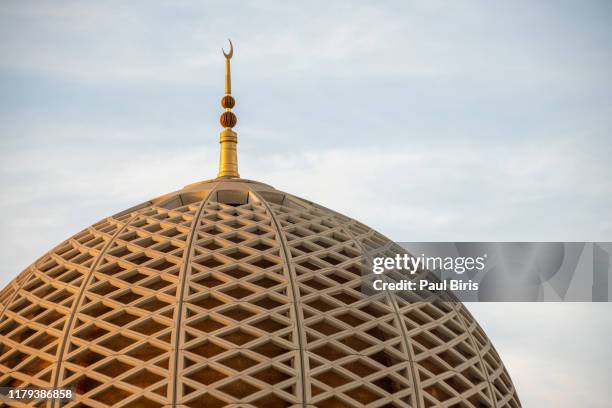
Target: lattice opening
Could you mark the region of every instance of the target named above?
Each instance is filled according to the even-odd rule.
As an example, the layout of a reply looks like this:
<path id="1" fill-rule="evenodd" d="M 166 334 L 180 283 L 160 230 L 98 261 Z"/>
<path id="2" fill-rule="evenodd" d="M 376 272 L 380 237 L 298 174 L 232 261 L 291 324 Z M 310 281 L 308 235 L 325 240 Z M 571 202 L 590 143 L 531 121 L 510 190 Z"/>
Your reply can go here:
<path id="1" fill-rule="evenodd" d="M 218 312 L 236 321 L 241 321 L 249 318 L 255 315 L 256 313 L 246 309 L 241 306 L 238 306 Z"/>
<path id="2" fill-rule="evenodd" d="M 127 391 L 112 385 L 107 388 L 92 397 L 92 398 L 105 404 L 111 406 L 116 404 L 131 395 L 131 393 Z"/>
<path id="3" fill-rule="evenodd" d="M 145 343 L 140 346 L 127 352 L 127 355 L 143 361 L 148 361 L 160 356 L 160 355 L 164 354 L 164 350 L 157 347 L 150 343 Z"/>
<path id="4" fill-rule="evenodd" d="M 242 346 L 248 343 L 257 338 L 257 337 L 247 332 L 240 328 L 236 330 L 234 330 L 219 336 L 221 338 L 225 340 L 235 344 L 239 346 Z"/>
<path id="5" fill-rule="evenodd" d="M 258 364 L 258 362 L 241 353 L 235 355 L 227 358 L 220 361 L 220 363 L 226 366 L 231 368 L 236 371 L 243 371 L 248 369 Z"/>
<path id="6" fill-rule="evenodd" d="M 80 394 L 85 394 L 97 388 L 102 385 L 102 382 L 96 380 L 90 377 L 84 376 L 78 380 L 73 384 L 74 390 L 75 388 L 75 393 Z"/>
<path id="7" fill-rule="evenodd" d="M 241 190 L 219 190 L 217 193 L 216 201 L 223 204 L 234 206 L 240 206 L 247 203 L 249 199 L 249 195 L 248 192 Z"/>
<path id="8" fill-rule="evenodd" d="M 225 386 L 221 387 L 220 390 L 233 397 L 240 399 L 242 399 L 252 394 L 258 390 L 258 388 L 245 381 L 241 379 L 238 379 Z"/>
<path id="9" fill-rule="evenodd" d="M 195 346 L 190 348 L 189 351 L 203 357 L 207 358 L 211 358 L 226 351 L 226 349 L 208 340 L 207 340 Z"/>
<path id="10" fill-rule="evenodd" d="M 366 405 L 371 403 L 375 401 L 381 397 L 365 386 L 360 386 L 345 392 L 349 396 L 361 404 Z"/>
<path id="11" fill-rule="evenodd" d="M 186 375 L 189 378 L 200 383 L 205 385 L 209 385 L 221 380 L 227 377 L 227 375 L 218 371 L 213 368 L 209 366 L 206 366 L 191 373 Z"/>
<path id="12" fill-rule="evenodd" d="M 217 321 L 209 317 L 202 318 L 203 319 L 188 323 L 189 326 L 198 330 L 205 333 L 209 333 L 217 330 L 225 326 L 224 324 Z"/>

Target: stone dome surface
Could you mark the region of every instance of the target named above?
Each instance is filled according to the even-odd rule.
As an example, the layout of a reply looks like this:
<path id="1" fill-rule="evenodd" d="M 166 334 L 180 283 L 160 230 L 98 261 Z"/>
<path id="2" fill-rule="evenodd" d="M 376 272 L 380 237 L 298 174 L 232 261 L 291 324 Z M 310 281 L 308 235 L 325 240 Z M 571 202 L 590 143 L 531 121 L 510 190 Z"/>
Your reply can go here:
<path id="1" fill-rule="evenodd" d="M 240 179 L 218 179 L 190 185 L 102 220 L 58 245 L 21 273 L 0 294 L 0 387 L 73 388 L 78 396 L 61 407 L 324 407 L 520 407 L 511 379 L 488 338 L 461 302 L 410 302 L 386 292 L 367 297 L 360 292 L 365 250 L 393 245 L 387 238 L 354 220 L 261 183 Z M 32 402 L 30 406 L 60 406 L 60 402 Z"/>

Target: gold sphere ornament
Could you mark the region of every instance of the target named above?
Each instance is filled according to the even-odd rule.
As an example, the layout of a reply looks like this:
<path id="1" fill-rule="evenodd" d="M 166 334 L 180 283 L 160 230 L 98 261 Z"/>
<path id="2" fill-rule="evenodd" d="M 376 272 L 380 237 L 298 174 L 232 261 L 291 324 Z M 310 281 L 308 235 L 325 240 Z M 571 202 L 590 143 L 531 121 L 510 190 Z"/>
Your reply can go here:
<path id="1" fill-rule="evenodd" d="M 225 128 L 232 128 L 236 125 L 237 121 L 237 117 L 236 116 L 233 112 L 229 111 L 226 111 L 222 113 L 220 117 L 220 121 L 221 125 Z"/>
<path id="2" fill-rule="evenodd" d="M 226 109 L 230 109 L 234 107 L 235 105 L 235 99 L 230 95 L 226 95 L 222 97 L 221 102 L 221 106 Z"/>

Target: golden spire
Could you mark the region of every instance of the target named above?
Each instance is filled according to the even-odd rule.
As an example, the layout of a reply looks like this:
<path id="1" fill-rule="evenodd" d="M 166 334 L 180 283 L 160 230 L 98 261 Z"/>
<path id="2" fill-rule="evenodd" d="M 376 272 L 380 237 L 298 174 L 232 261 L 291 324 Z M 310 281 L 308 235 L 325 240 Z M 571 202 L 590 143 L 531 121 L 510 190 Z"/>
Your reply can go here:
<path id="1" fill-rule="evenodd" d="M 231 84 L 230 61 L 233 55 L 233 44 L 229 39 L 230 49 L 229 54 L 222 50 L 226 61 L 225 86 L 225 94 L 221 100 L 221 106 L 226 110 L 221 114 L 220 123 L 224 128 L 220 134 L 220 147 L 221 145 L 219 170 L 218 177 L 223 177 L 228 178 L 239 177 L 238 171 L 237 154 L 237 133 L 231 129 L 237 124 L 237 118 L 231 109 L 235 106 L 235 101 L 231 94 Z"/>

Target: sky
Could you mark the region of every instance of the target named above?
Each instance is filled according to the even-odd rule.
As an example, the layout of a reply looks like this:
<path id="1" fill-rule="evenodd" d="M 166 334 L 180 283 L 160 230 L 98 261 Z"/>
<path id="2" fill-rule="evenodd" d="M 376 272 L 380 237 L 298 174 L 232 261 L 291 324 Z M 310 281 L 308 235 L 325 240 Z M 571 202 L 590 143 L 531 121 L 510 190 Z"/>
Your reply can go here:
<path id="1" fill-rule="evenodd" d="M 216 175 L 224 63 L 221 51 L 230 36 L 235 44 L 232 83 L 238 121 L 240 175 L 311 200 L 359 220 L 397 241 L 612 241 L 612 3 L 605 1 L 488 2 L 484 1 L 373 1 L 369 2 L 191 1 L 4 1 L 0 3 L 0 253 L 0 286 L 58 242 L 104 217 L 151 198 Z M 609 304 L 480 304 L 469 306 L 499 350 L 526 407 L 609 407 L 612 354 L 608 346 L 612 333 Z"/>

